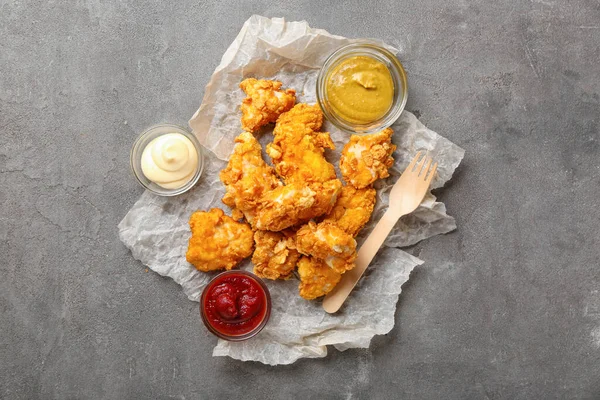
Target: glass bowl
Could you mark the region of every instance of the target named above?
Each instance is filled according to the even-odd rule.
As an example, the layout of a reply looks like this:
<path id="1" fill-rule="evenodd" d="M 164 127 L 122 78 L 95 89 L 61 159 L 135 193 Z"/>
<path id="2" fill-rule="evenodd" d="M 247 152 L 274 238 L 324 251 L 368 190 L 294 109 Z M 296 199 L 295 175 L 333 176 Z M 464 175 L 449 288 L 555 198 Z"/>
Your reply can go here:
<path id="1" fill-rule="evenodd" d="M 243 341 L 255 336 L 265 327 L 270 317 L 271 307 L 272 307 L 270 293 L 267 287 L 259 277 L 247 271 L 241 270 L 231 270 L 220 273 L 216 276 L 207 284 L 202 293 L 200 301 L 200 313 L 204 324 L 209 331 L 219 338 L 230 341 Z M 258 325 L 251 330 L 242 334 L 232 335 L 219 331 L 216 327 L 211 324 L 206 312 L 206 299 L 210 291 L 214 285 L 220 283 L 224 277 L 230 276 L 231 275 L 241 275 L 250 279 L 257 283 L 262 290 L 264 296 L 265 310 L 262 319 Z"/>
<path id="2" fill-rule="evenodd" d="M 164 196 L 173 196 L 181 194 L 187 191 L 194 186 L 202 175 L 204 164 L 204 159 L 203 148 L 197 139 L 194 134 L 179 126 L 170 124 L 158 124 L 147 129 L 137 138 L 132 148 L 130 155 L 130 162 L 132 171 L 138 182 L 146 189 L 157 195 Z M 141 167 L 141 160 L 142 154 L 147 145 L 154 139 L 168 133 L 178 133 L 183 135 L 191 141 L 198 154 L 198 164 L 195 172 L 191 179 L 183 186 L 175 189 L 167 189 L 149 180 L 144 174 Z"/>
<path id="3" fill-rule="evenodd" d="M 349 132 L 367 134 L 380 131 L 390 126 L 396 121 L 403 111 L 407 101 L 408 91 L 406 74 L 402 65 L 395 55 L 386 49 L 376 44 L 366 41 L 362 41 L 341 47 L 330 55 L 326 60 L 318 75 L 316 90 L 317 100 L 326 118 L 340 129 Z M 380 119 L 364 124 L 360 124 L 346 120 L 335 112 L 328 100 L 327 85 L 331 72 L 343 61 L 355 56 L 364 56 L 372 58 L 384 64 L 391 74 L 394 86 L 394 94 L 391 107 Z"/>

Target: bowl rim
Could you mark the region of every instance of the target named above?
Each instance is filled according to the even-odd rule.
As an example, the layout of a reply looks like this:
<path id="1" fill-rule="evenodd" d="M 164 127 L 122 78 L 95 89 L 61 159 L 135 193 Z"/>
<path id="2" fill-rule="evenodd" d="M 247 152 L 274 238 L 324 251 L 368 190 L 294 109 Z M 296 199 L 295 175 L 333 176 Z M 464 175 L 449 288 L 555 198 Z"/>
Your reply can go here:
<path id="1" fill-rule="evenodd" d="M 216 336 L 224 340 L 236 342 L 247 340 L 255 336 L 264 329 L 270 318 L 272 305 L 270 293 L 268 288 L 262 279 L 256 275 L 248 271 L 235 269 L 222 272 L 219 273 L 210 280 L 205 287 L 201 295 L 199 305 L 201 317 L 204 324 L 209 331 Z M 264 316 L 261 322 L 252 330 L 246 333 L 239 335 L 228 335 L 218 331 L 218 330 L 211 325 L 206 316 L 204 304 L 210 287 L 219 279 L 229 275 L 244 275 L 257 282 L 262 289 L 266 300 L 266 308 Z"/>
<path id="2" fill-rule="evenodd" d="M 135 140 L 130 151 L 130 168 L 133 175 L 139 184 L 151 193 L 165 197 L 170 197 L 182 194 L 190 190 L 198 181 L 202 175 L 204 168 L 205 156 L 203 147 L 194 134 L 184 127 L 180 125 L 168 123 L 159 123 L 146 128 Z M 139 175 L 134 166 L 136 159 L 141 157 L 144 149 L 140 146 L 148 136 L 155 134 L 157 130 L 167 128 L 176 131 L 171 133 L 181 133 L 191 141 L 198 154 L 198 164 L 194 176 L 182 187 L 175 189 L 167 189 L 157 190 L 143 180 L 151 181 L 145 177 L 142 179 Z M 157 137 L 166 133 L 157 134 Z"/>
<path id="3" fill-rule="evenodd" d="M 346 132 L 362 134 L 368 134 L 377 132 L 389 127 L 398 119 L 404 110 L 408 99 L 408 85 L 406 72 L 402 64 L 396 55 L 378 43 L 371 40 L 364 39 L 340 47 L 331 53 L 326 59 L 318 74 L 316 84 L 316 93 L 317 101 L 327 120 L 341 130 Z M 387 113 L 379 119 L 367 124 L 361 124 L 353 123 L 342 118 L 326 105 L 325 87 L 327 74 L 335 65 L 338 60 L 353 53 L 358 53 L 362 50 L 372 54 L 362 54 L 371 57 L 375 54 L 387 61 L 386 65 L 390 71 L 394 82 L 399 81 L 401 88 L 399 95 L 400 101 L 392 104 Z M 393 70 L 388 66 L 391 65 Z"/>

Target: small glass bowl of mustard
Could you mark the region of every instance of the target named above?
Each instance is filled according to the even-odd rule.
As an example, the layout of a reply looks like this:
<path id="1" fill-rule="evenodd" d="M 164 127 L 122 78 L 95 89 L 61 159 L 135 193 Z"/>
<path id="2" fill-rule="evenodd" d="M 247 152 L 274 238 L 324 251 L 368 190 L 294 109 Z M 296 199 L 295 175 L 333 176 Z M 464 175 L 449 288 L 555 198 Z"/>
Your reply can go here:
<path id="1" fill-rule="evenodd" d="M 180 126 L 169 124 L 158 124 L 147 129 L 138 137 L 133 146 L 130 155 L 130 162 L 133 174 L 141 185 L 152 193 L 162 196 L 175 196 L 186 192 L 194 186 L 202 175 L 204 164 L 204 156 L 202 147 L 195 135 Z"/>
<path id="2" fill-rule="evenodd" d="M 401 114 L 406 104 L 408 92 L 406 73 L 401 63 L 392 52 L 376 44 L 365 41 L 361 41 L 340 48 L 329 56 L 321 69 L 317 78 L 316 94 L 318 102 L 326 118 L 336 126 L 346 132 L 366 134 L 380 131 L 392 125 Z"/>

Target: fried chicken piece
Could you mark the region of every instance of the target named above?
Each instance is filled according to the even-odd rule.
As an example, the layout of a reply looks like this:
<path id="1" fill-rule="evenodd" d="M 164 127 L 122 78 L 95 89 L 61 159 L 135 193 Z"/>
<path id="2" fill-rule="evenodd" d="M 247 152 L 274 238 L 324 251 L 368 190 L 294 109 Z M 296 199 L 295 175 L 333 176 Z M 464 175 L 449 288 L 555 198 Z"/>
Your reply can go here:
<path id="1" fill-rule="evenodd" d="M 275 232 L 263 231 L 256 231 L 254 234 L 255 250 L 252 257 L 252 261 L 254 265 L 254 272 L 257 276 L 269 279 L 287 279 L 291 277 L 300 255 L 295 248 L 295 241 L 293 235 L 294 231 Z"/>
<path id="2" fill-rule="evenodd" d="M 282 114 L 278 119 L 274 134 L 282 134 L 281 128 L 286 125 L 295 124 L 300 124 L 314 132 L 318 132 L 321 128 L 324 120 L 323 114 L 320 108 L 317 104 L 311 105 L 303 103 L 300 103 L 295 105 L 292 109 Z"/>
<path id="3" fill-rule="evenodd" d="M 362 228 L 369 220 L 373 211 L 376 200 L 376 190 L 370 187 L 359 189 L 354 188 L 353 186 L 348 185 L 342 187 L 336 203 L 331 212 L 324 217 L 321 221 L 333 223 L 352 236 L 356 236 Z"/>
<path id="4" fill-rule="evenodd" d="M 242 132 L 235 140 L 236 144 L 233 153 L 230 157 L 227 167 L 220 172 L 220 178 L 226 187 L 226 193 L 222 199 L 223 203 L 242 212 L 248 222 L 253 225 L 254 217 L 261 197 L 266 193 L 282 185 L 275 173 L 274 169 L 263 160 L 261 153 L 261 146 L 253 135 L 248 132 Z M 238 217 L 240 213 L 234 210 L 233 217 Z"/>
<path id="5" fill-rule="evenodd" d="M 358 189 L 364 188 L 370 185 L 378 179 L 389 177 L 388 169 L 393 165 L 394 159 L 390 156 L 397 147 L 391 143 L 391 137 L 394 131 L 390 128 L 387 128 L 380 132 L 368 135 L 352 135 L 349 142 L 344 147 L 340 160 L 340 169 L 345 180 L 350 184 Z"/>
<path id="6" fill-rule="evenodd" d="M 189 221 L 192 235 L 189 241 L 186 257 L 187 261 L 194 265 L 198 270 L 206 272 L 223 269 L 231 269 L 242 260 L 252 254 L 253 246 L 253 232 L 248 224 L 239 222 L 225 215 L 221 209 L 214 208 L 209 211 L 197 211 L 192 214 Z"/>
<path id="7" fill-rule="evenodd" d="M 353 268 L 356 257 L 356 242 L 353 237 L 331 222 L 322 222 L 317 224 L 311 220 L 309 223 L 301 227 L 296 233 L 296 248 L 302 254 L 311 256 L 324 261 L 326 265 L 333 269 L 340 274 Z"/>
<path id="8" fill-rule="evenodd" d="M 325 148 L 334 149 L 334 145 L 328 132 L 318 132 L 323 122 L 323 114 L 318 105 L 309 105 L 301 103 L 279 117 L 274 130 L 274 141 L 267 146 L 266 151 L 271 158 L 277 172 L 287 184 L 298 183 L 325 182 L 336 178 L 334 167 L 323 156 Z"/>
<path id="9" fill-rule="evenodd" d="M 279 231 L 298 224 L 306 222 L 313 218 L 329 213 L 335 204 L 342 185 L 340 180 L 335 179 L 322 183 L 294 183 L 279 187 L 265 194 L 260 200 L 260 204 L 257 210 L 254 225 L 258 230 Z"/>
<path id="10" fill-rule="evenodd" d="M 274 130 L 274 141 L 267 146 L 267 153 L 272 157 L 277 173 L 286 181 L 286 186 L 277 188 L 265 194 L 260 200 L 255 219 L 255 227 L 260 230 L 279 231 L 328 213 L 336 202 L 338 193 L 341 189 L 341 182 L 337 179 L 333 165 L 327 162 L 323 155 L 324 148 L 335 148 L 328 133 L 314 131 L 322 126 L 323 114 L 318 106 L 300 104 L 280 116 Z"/>
<path id="11" fill-rule="evenodd" d="M 312 300 L 325 295 L 331 291 L 337 284 L 340 280 L 342 274 L 331 268 L 323 261 L 310 257 L 302 256 L 298 263 L 298 273 L 300 277 L 299 292 L 300 296 L 308 300 Z"/>
<path id="12" fill-rule="evenodd" d="M 282 83 L 278 81 L 264 80 L 258 80 L 254 78 L 249 78 L 244 80 L 240 84 L 240 88 L 245 92 L 247 96 L 243 101 L 241 105 L 242 116 L 241 120 L 242 128 L 247 131 L 255 133 L 262 126 L 275 122 L 282 113 L 288 111 L 294 106 L 296 99 L 294 89 L 281 90 Z"/>

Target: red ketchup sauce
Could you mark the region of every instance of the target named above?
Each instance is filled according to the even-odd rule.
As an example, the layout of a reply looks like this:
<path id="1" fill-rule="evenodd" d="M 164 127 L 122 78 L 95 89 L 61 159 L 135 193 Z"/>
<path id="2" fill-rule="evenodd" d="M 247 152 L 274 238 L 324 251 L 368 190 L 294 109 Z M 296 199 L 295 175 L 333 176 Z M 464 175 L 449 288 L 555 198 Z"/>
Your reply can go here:
<path id="1" fill-rule="evenodd" d="M 211 332 L 222 338 L 230 340 L 243 340 L 255 335 L 266 323 L 270 314 L 270 296 L 266 287 L 257 277 L 245 271 L 229 271 L 220 274 L 210 281 L 202 295 L 200 307 L 204 323 Z"/>

